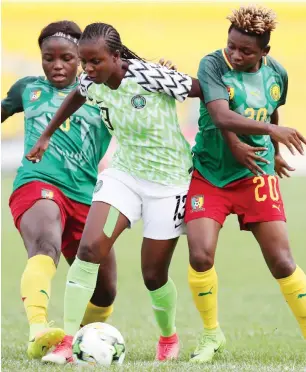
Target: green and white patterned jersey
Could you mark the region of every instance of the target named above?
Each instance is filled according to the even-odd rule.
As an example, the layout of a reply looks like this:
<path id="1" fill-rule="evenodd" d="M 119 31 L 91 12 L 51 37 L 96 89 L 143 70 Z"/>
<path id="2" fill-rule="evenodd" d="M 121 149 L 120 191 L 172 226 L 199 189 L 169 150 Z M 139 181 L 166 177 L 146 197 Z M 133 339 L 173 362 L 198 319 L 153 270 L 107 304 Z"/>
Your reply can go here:
<path id="1" fill-rule="evenodd" d="M 198 72 L 198 77 L 204 96 L 205 103 L 201 102 L 200 107 L 199 131 L 196 137 L 196 144 L 193 149 L 194 155 L 194 166 L 208 181 L 217 186 L 222 187 L 238 179 L 249 177 L 253 175 L 249 170 L 236 161 L 222 135 L 210 116 L 205 104 L 215 100 L 228 100 L 230 110 L 248 118 L 269 123 L 273 112 L 286 101 L 288 78 L 284 68 L 270 56 L 264 57 L 258 71 L 254 73 L 240 72 L 233 69 L 227 58 L 224 50 L 219 50 L 206 56 L 201 60 Z M 274 175 L 274 148 L 269 135 L 251 135 L 249 136 L 238 136 L 242 141 L 252 146 L 267 147 L 268 151 L 260 153 L 260 156 L 268 160 L 270 164 L 258 162 L 259 166 L 268 174 Z"/>
<path id="2" fill-rule="evenodd" d="M 101 118 L 99 108 L 87 102 L 67 120 L 54 134 L 51 138 L 49 147 L 45 153 L 41 162 L 34 164 L 23 158 L 13 185 L 14 190 L 27 183 L 37 180 L 51 184 L 59 188 L 69 198 L 84 204 L 90 205 L 97 177 L 99 162 L 104 155 L 110 142 L 111 136 L 105 127 Z M 9 115 L 19 112 L 24 112 L 24 154 L 27 154 L 34 145 L 68 94 L 77 87 L 77 82 L 67 88 L 59 90 L 43 77 L 25 77 L 14 84 L 9 91 L 6 98 L 0 104 Z"/>
<path id="3" fill-rule="evenodd" d="M 159 65 L 133 59 L 128 61 L 129 67 L 118 89 L 113 91 L 105 85 L 94 84 L 85 73 L 81 75 L 80 80 L 79 90 L 82 95 L 87 97 L 100 107 L 103 119 L 111 134 L 115 136 L 117 141 L 117 147 L 110 166 L 146 180 L 167 185 L 183 185 L 189 183 L 192 163 L 190 146 L 184 137 L 179 126 L 176 110 L 176 100 L 181 102 L 185 100 L 191 88 L 192 80 L 189 76 L 166 68 Z"/>

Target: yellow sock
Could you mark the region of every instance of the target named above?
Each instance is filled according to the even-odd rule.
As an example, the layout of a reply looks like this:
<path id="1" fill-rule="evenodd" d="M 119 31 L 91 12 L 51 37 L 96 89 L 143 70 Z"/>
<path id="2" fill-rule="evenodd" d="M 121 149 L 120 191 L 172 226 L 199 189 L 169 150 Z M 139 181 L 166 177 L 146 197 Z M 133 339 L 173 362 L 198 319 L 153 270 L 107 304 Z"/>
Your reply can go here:
<path id="1" fill-rule="evenodd" d="M 205 329 L 213 329 L 218 327 L 217 301 L 218 285 L 218 280 L 216 272 L 214 266 L 209 270 L 204 272 L 196 272 L 189 264 L 188 274 L 188 278 L 189 284 L 193 297 L 194 302 L 199 312 L 202 319 L 203 323 Z"/>
<path id="2" fill-rule="evenodd" d="M 21 294 L 30 327 L 36 330 L 40 328 L 37 324 L 41 324 L 41 327 L 47 323 L 47 311 L 51 287 L 51 281 L 56 271 L 56 267 L 52 258 L 45 255 L 38 255 L 29 259 L 26 267 L 21 278 Z"/>
<path id="3" fill-rule="evenodd" d="M 113 312 L 113 305 L 111 305 L 107 307 L 100 307 L 95 305 L 90 302 L 89 302 L 86 309 L 82 322 L 83 327 L 84 326 L 91 323 L 98 322 L 105 322 L 108 318 Z"/>
<path id="4" fill-rule="evenodd" d="M 302 331 L 303 336 L 306 340 L 306 276 L 302 269 L 297 266 L 293 274 L 288 277 L 277 280 L 280 285 L 281 290 L 288 304 L 297 320 Z"/>

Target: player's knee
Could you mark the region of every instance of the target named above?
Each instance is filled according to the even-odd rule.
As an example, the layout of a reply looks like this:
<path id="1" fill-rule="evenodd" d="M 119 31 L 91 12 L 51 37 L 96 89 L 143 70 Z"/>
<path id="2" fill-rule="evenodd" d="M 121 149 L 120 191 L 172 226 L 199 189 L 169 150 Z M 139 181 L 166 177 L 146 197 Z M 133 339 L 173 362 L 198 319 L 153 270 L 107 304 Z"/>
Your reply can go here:
<path id="1" fill-rule="evenodd" d="M 274 277 L 274 278 L 278 279 L 285 278 L 291 275 L 294 271 L 296 267 L 296 265 L 292 257 L 291 256 L 289 257 L 282 257 L 276 260 L 275 261 L 270 269 L 271 272 Z"/>
<path id="2" fill-rule="evenodd" d="M 101 261 L 100 247 L 98 242 L 81 242 L 78 250 L 78 254 L 79 259 L 87 262 L 96 263 L 100 263 Z"/>
<path id="3" fill-rule="evenodd" d="M 209 239 L 205 239 L 196 237 L 197 238 L 191 238 L 189 235 L 188 239 L 189 251 L 189 260 L 190 264 L 195 271 L 202 272 L 211 269 L 214 264 L 214 251 L 215 251 L 213 242 Z"/>
<path id="4" fill-rule="evenodd" d="M 29 257 L 31 257 L 37 255 L 46 255 L 52 258 L 56 265 L 58 264 L 61 252 L 61 248 L 57 242 L 46 236 L 42 235 L 39 235 L 35 240 L 35 242 L 32 247 L 29 251 Z"/>
<path id="5" fill-rule="evenodd" d="M 143 272 L 143 277 L 144 283 L 147 289 L 151 291 L 155 290 L 163 286 L 167 282 L 168 278 L 168 273 L 160 273 L 154 269 L 150 269 Z"/>

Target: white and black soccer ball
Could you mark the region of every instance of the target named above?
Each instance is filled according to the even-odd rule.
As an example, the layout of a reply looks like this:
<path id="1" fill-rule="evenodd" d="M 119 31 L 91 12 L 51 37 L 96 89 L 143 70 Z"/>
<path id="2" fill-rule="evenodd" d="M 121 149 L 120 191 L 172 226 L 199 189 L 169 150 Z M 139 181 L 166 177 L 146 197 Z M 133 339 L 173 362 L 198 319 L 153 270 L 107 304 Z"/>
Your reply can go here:
<path id="1" fill-rule="evenodd" d="M 85 326 L 78 331 L 74 337 L 72 346 L 74 362 L 81 365 L 102 366 L 109 366 L 112 364 L 122 364 L 125 357 L 126 351 L 124 339 L 120 332 L 114 327 L 108 324 L 99 322 L 95 323 L 92 323 Z"/>

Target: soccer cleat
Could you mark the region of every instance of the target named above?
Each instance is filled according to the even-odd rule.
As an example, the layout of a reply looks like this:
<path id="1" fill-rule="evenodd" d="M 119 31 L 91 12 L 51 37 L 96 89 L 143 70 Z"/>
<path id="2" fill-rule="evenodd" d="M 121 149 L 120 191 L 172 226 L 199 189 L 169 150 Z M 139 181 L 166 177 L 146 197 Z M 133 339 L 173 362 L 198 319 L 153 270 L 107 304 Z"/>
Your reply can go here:
<path id="1" fill-rule="evenodd" d="M 36 334 L 34 338 L 29 341 L 28 346 L 27 353 L 30 359 L 39 358 L 43 357 L 49 350 L 52 347 L 56 345 L 61 342 L 65 335 L 64 331 L 59 328 L 53 328 L 47 327 L 41 331 Z"/>
<path id="2" fill-rule="evenodd" d="M 73 362 L 72 346 L 73 336 L 66 335 L 62 340 L 55 348 L 54 350 L 49 352 L 49 353 L 42 358 L 43 363 L 44 362 L 48 362 L 56 364 L 62 365 Z"/>
<path id="3" fill-rule="evenodd" d="M 222 352 L 226 344 L 226 340 L 222 330 L 218 327 L 217 329 L 209 330 L 205 330 L 197 347 L 193 354 L 191 356 L 190 363 L 207 363 L 213 361 L 214 355 L 218 352 Z"/>
<path id="4" fill-rule="evenodd" d="M 161 336 L 157 345 L 156 358 L 156 360 L 163 361 L 177 359 L 179 354 L 180 347 L 179 346 L 179 340 L 177 335 L 175 332 L 175 334 L 169 337 L 165 337 Z"/>

